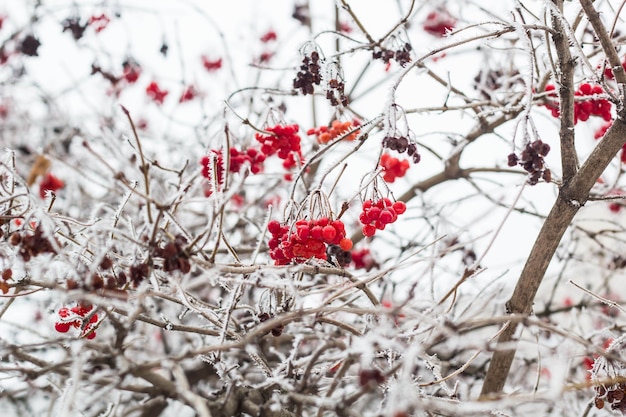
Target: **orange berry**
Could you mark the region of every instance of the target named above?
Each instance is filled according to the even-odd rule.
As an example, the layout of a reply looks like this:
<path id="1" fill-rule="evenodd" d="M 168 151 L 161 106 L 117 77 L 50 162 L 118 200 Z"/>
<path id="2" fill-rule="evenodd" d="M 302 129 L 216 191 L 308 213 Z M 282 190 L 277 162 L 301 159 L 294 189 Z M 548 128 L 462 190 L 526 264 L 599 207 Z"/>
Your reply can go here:
<path id="1" fill-rule="evenodd" d="M 347 251 L 351 250 L 353 246 L 353 242 L 348 238 L 343 238 L 339 243 L 339 245 L 342 250 Z"/>

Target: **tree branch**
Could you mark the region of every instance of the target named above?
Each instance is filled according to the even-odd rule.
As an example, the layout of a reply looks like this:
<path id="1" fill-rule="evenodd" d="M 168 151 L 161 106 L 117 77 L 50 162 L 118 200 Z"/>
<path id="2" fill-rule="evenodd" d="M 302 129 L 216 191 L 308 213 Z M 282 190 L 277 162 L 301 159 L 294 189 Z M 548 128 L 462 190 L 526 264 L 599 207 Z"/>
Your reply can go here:
<path id="1" fill-rule="evenodd" d="M 623 119 L 618 118 L 571 181 L 562 187 L 555 203 L 541 229 L 521 274 L 511 298 L 507 304 L 507 313 L 527 315 L 531 313 L 533 301 L 550 262 L 563 236 L 577 212 L 587 201 L 590 189 L 609 163 L 626 141 L 626 124 Z M 508 322 L 498 339 L 497 346 L 490 364 L 481 393 L 481 398 L 486 398 L 502 391 L 517 349 L 509 347 L 517 328 L 517 322 Z"/>

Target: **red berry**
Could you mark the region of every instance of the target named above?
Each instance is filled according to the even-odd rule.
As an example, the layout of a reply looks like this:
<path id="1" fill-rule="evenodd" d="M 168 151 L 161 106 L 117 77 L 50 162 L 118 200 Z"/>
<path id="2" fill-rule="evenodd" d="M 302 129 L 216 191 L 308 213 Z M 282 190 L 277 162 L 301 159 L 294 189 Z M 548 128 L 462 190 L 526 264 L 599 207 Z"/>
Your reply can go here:
<path id="1" fill-rule="evenodd" d="M 322 236 L 325 242 L 327 243 L 331 243 L 335 238 L 337 234 L 336 228 L 331 225 L 326 225 L 328 226 L 324 226 L 322 232 Z"/>
<path id="2" fill-rule="evenodd" d="M 381 213 L 381 208 L 379 207 L 373 207 L 368 211 L 367 216 L 369 220 L 368 223 L 378 220 Z"/>
<path id="3" fill-rule="evenodd" d="M 343 238 L 339 243 L 340 248 L 345 251 L 348 251 L 352 249 L 353 243 L 351 239 L 347 238 Z"/>
<path id="4" fill-rule="evenodd" d="M 393 214 L 389 209 L 386 209 L 382 210 L 380 215 L 379 217 L 379 221 L 384 224 L 388 224 L 393 222 Z"/>
<path id="5" fill-rule="evenodd" d="M 376 231 L 376 227 L 372 225 L 368 224 L 364 225 L 363 224 L 362 231 L 364 236 L 369 237 L 373 236 L 374 235 Z"/>
<path id="6" fill-rule="evenodd" d="M 322 239 L 323 232 L 323 228 L 322 227 L 318 225 L 319 226 L 315 226 L 310 229 L 310 235 L 313 239 L 320 240 Z"/>
<path id="7" fill-rule="evenodd" d="M 303 242 L 307 240 L 309 237 L 310 229 L 308 225 L 299 225 L 301 226 L 297 226 L 296 232 L 299 240 Z"/>
<path id="8" fill-rule="evenodd" d="M 281 227 L 280 223 L 276 220 L 271 220 L 268 224 L 268 231 L 274 235 L 279 234 L 281 229 Z"/>
<path id="9" fill-rule="evenodd" d="M 402 201 L 396 201 L 392 206 L 396 213 L 399 215 L 403 214 L 406 210 L 406 204 Z"/>
<path id="10" fill-rule="evenodd" d="M 70 323 L 66 322 L 56 322 L 55 325 L 55 329 L 57 332 L 64 333 L 68 332 L 71 325 Z"/>

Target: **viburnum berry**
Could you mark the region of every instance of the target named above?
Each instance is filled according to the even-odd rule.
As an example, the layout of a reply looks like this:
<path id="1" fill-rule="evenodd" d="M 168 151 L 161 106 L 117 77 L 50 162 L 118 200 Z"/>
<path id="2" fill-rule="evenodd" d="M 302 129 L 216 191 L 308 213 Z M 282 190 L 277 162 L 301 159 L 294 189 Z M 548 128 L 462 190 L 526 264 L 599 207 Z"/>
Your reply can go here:
<path id="1" fill-rule="evenodd" d="M 162 90 L 156 81 L 152 81 L 146 88 L 146 93 L 155 103 L 159 104 L 163 104 L 165 97 L 170 93 L 166 90 Z"/>
<path id="2" fill-rule="evenodd" d="M 179 103 L 183 103 L 192 100 L 200 95 L 200 94 L 194 85 L 190 85 L 186 87 L 185 88 L 179 98 Z"/>
<path id="3" fill-rule="evenodd" d="M 41 198 L 45 198 L 48 191 L 56 193 L 60 189 L 64 187 L 64 182 L 52 174 L 48 172 L 43 178 L 40 184 L 39 193 Z"/>
<path id="4" fill-rule="evenodd" d="M 364 248 L 357 250 L 352 250 L 352 261 L 354 268 L 359 269 L 364 269 L 369 272 L 371 269 L 379 267 L 377 262 L 376 262 L 368 248 Z"/>
<path id="5" fill-rule="evenodd" d="M 122 64 L 123 73 L 122 76 L 127 83 L 132 84 L 136 82 L 141 74 L 141 67 L 135 61 L 131 59 L 126 59 Z"/>
<path id="6" fill-rule="evenodd" d="M 436 37 L 444 37 L 448 32 L 453 30 L 457 22 L 455 18 L 446 10 L 441 10 L 433 11 L 428 14 L 425 21 L 423 23 L 423 29 L 428 33 Z"/>
<path id="7" fill-rule="evenodd" d="M 82 38 L 87 27 L 88 23 L 82 24 L 79 17 L 70 17 L 63 20 L 62 24 L 63 28 L 63 32 L 68 31 L 70 32 L 75 40 L 78 40 Z"/>
<path id="8" fill-rule="evenodd" d="M 204 55 L 201 58 L 204 68 L 209 72 L 213 72 L 219 70 L 222 66 L 222 58 L 212 59 Z"/>
<path id="9" fill-rule="evenodd" d="M 102 14 L 98 15 L 92 15 L 88 21 L 88 25 L 92 27 L 93 27 L 95 32 L 98 33 L 102 31 L 107 27 L 110 22 L 110 18 L 105 14 Z"/>
<path id="10" fill-rule="evenodd" d="M 399 215 L 403 214 L 406 210 L 406 204 L 402 201 L 396 201 L 392 206 L 396 213 Z"/>
<path id="11" fill-rule="evenodd" d="M 370 200 L 363 201 L 362 210 L 359 219 L 362 225 L 362 231 L 365 237 L 369 237 L 373 236 L 377 230 L 384 230 L 386 225 L 394 223 L 397 220 L 398 216 L 406 211 L 406 205 L 402 202 L 397 202 L 393 203 L 389 198 L 382 198 L 376 201 Z M 401 213 L 395 210 L 398 208 Z"/>
<path id="12" fill-rule="evenodd" d="M 383 170 L 383 178 L 386 182 L 393 183 L 396 178 L 400 178 L 404 176 L 410 165 L 407 160 L 400 160 L 386 153 L 381 156 L 380 163 Z"/>
<path id="13" fill-rule="evenodd" d="M 277 39 L 277 35 L 275 31 L 273 30 L 268 30 L 267 32 L 260 37 L 260 41 L 264 43 L 267 43 L 271 41 L 275 41 Z"/>
<path id="14" fill-rule="evenodd" d="M 42 45 L 38 38 L 31 34 L 27 34 L 21 41 L 18 47 L 18 51 L 25 55 L 30 56 L 38 56 L 38 48 Z"/>

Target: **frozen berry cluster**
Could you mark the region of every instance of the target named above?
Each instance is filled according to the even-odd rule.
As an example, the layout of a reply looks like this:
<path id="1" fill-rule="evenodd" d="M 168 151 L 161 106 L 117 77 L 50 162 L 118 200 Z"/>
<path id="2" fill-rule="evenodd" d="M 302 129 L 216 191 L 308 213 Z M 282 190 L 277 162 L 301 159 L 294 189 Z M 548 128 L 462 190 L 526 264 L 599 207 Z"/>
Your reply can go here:
<path id="1" fill-rule="evenodd" d="M 153 81 L 146 87 L 146 93 L 148 97 L 152 99 L 155 103 L 160 105 L 164 103 L 165 98 L 170 92 L 161 88 L 157 82 Z"/>
<path id="2" fill-rule="evenodd" d="M 349 100 L 345 93 L 345 84 L 343 80 L 334 78 L 328 81 L 328 87 L 326 93 L 326 97 L 330 102 L 331 106 L 335 107 L 341 105 L 345 107 L 349 104 Z"/>
<path id="3" fill-rule="evenodd" d="M 603 409 L 608 404 L 612 410 L 618 410 L 622 412 L 622 414 L 626 414 L 626 383 L 622 382 L 621 383 L 607 387 L 601 385 L 596 387 L 595 390 L 596 391 L 594 401 L 596 408 Z"/>
<path id="4" fill-rule="evenodd" d="M 325 144 L 345 134 L 359 125 L 358 119 L 357 120 L 342 122 L 338 120 L 333 121 L 330 127 L 326 126 L 321 126 L 318 128 L 312 128 L 307 131 L 307 135 L 317 135 L 317 142 L 320 144 Z M 356 130 L 343 139 L 351 141 L 355 140 L 360 131 Z"/>
<path id="5" fill-rule="evenodd" d="M 612 105 L 607 99 L 595 98 L 594 97 L 603 93 L 602 87 L 598 85 L 592 85 L 588 83 L 582 83 L 575 93 L 576 100 L 574 106 L 574 122 L 583 121 L 587 121 L 591 115 L 603 118 L 606 121 L 610 121 L 612 117 L 611 111 Z M 548 103 L 544 105 L 550 110 L 553 117 L 557 118 L 561 115 L 558 103 Z M 553 99 L 557 97 L 554 85 L 548 84 L 544 90 L 551 93 L 547 96 Z"/>
<path id="6" fill-rule="evenodd" d="M 202 64 L 205 69 L 209 72 L 213 72 L 218 70 L 221 69 L 222 65 L 222 58 L 220 58 L 212 59 L 205 55 L 204 54 L 201 58 Z"/>
<path id="7" fill-rule="evenodd" d="M 283 167 L 288 170 L 292 169 L 303 162 L 303 158 L 301 150 L 301 137 L 297 134 L 300 127 L 296 124 L 283 126 L 279 124 L 265 129 L 271 134 L 265 135 L 258 133 L 255 134 L 255 138 L 261 145 L 261 151 L 266 157 L 277 154 L 280 159 L 283 159 Z"/>
<path id="8" fill-rule="evenodd" d="M 383 148 L 389 149 L 397 152 L 402 153 L 406 152 L 412 159 L 414 163 L 419 163 L 421 159 L 421 156 L 418 152 L 415 143 L 410 142 L 406 136 L 398 135 L 400 136 L 394 136 L 388 135 L 383 138 L 382 143 Z"/>
<path id="9" fill-rule="evenodd" d="M 164 271 L 169 272 L 179 270 L 183 273 L 188 273 L 191 268 L 189 260 L 189 256 L 185 249 L 187 239 L 183 236 L 179 234 L 174 239 L 155 249 L 152 255 L 163 259 L 163 265 L 162 267 Z"/>
<path id="10" fill-rule="evenodd" d="M 80 304 L 71 308 L 63 307 L 59 309 L 58 313 L 59 319 L 55 324 L 55 330 L 60 333 L 67 333 L 71 327 L 81 330 L 80 336 L 88 339 L 92 339 L 97 335 L 94 329 L 94 325 L 98 322 L 98 313 L 92 313 L 93 306 L 86 304 Z"/>
<path id="11" fill-rule="evenodd" d="M 245 163 L 249 163 L 250 167 L 250 172 L 253 174 L 257 174 L 263 171 L 263 165 L 266 158 L 265 154 L 261 153 L 258 149 L 251 147 L 244 151 L 245 150 L 240 151 L 233 147 L 231 147 L 229 151 L 230 155 L 229 172 L 237 173 L 240 172 Z"/>
<path id="12" fill-rule="evenodd" d="M 396 178 L 400 178 L 404 176 L 410 165 L 408 160 L 401 160 L 394 157 L 386 153 L 381 156 L 380 165 L 383 170 L 383 178 L 386 182 L 390 183 L 394 182 Z"/>
<path id="13" fill-rule="evenodd" d="M 550 146 L 538 139 L 531 143 L 528 143 L 519 158 L 515 153 L 508 154 L 508 165 L 512 167 L 518 165 L 522 166 L 530 175 L 528 181 L 530 185 L 536 185 L 541 178 L 547 182 L 551 182 L 551 171 L 545 167 L 545 163 L 544 158 L 550 150 Z"/>
<path id="14" fill-rule="evenodd" d="M 377 230 L 384 230 L 387 225 L 395 222 L 399 215 L 403 214 L 406 210 L 406 204 L 401 201 L 392 202 L 389 198 L 382 198 L 375 201 L 371 199 L 364 201 L 362 205 L 362 211 L 359 217 L 359 221 L 361 222 L 363 235 L 367 237 L 373 237 Z"/>
<path id="15" fill-rule="evenodd" d="M 457 23 L 456 19 L 446 10 L 439 10 L 437 11 L 433 11 L 428 14 L 422 26 L 423 30 L 433 36 L 438 37 L 444 37 L 446 34 L 454 29 Z"/>
<path id="16" fill-rule="evenodd" d="M 389 64 L 392 59 L 396 61 L 400 66 L 405 67 L 411 60 L 410 51 L 411 53 L 412 48 L 411 44 L 405 42 L 402 46 L 395 50 L 385 48 L 377 47 L 373 50 L 372 55 L 373 59 L 377 59 L 382 60 L 385 64 Z"/>
<path id="17" fill-rule="evenodd" d="M 55 254 L 56 250 L 48 238 L 44 234 L 43 229 L 38 225 L 33 232 L 25 231 L 20 232 L 18 231 L 12 233 L 9 239 L 10 244 L 14 246 L 20 246 L 18 253 L 26 263 L 32 258 L 44 253 L 50 253 Z"/>
<path id="18" fill-rule="evenodd" d="M 297 74 L 293 82 L 293 89 L 300 90 L 303 95 L 314 94 L 314 85 L 320 85 L 322 78 L 320 70 L 320 57 L 318 51 L 313 51 L 308 55 L 304 55 L 300 70 Z"/>
<path id="19" fill-rule="evenodd" d="M 327 217 L 321 217 L 317 219 L 305 220 L 307 219 L 298 220 L 292 228 L 277 221 L 273 220 L 268 223 L 268 231 L 272 234 L 272 238 L 268 242 L 270 257 L 274 260 L 276 265 L 286 265 L 293 262 L 302 263 L 312 258 L 328 260 L 327 245 L 338 245 L 343 251 L 349 251 L 352 247 L 352 241 L 346 237 L 345 224 L 340 220 L 332 220 Z"/>

